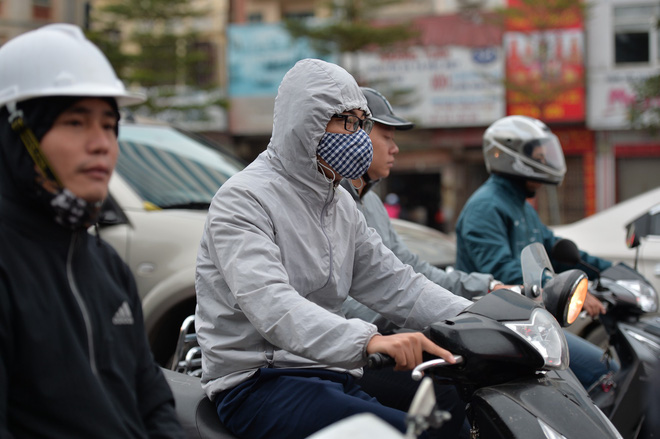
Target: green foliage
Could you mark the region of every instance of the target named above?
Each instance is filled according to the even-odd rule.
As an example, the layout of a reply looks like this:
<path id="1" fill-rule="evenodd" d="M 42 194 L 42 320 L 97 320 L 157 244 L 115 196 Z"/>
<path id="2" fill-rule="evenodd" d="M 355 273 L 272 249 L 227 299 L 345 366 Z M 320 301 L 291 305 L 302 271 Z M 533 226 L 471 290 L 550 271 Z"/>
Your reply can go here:
<path id="1" fill-rule="evenodd" d="M 92 11 L 91 26 L 88 37 L 100 47 L 124 82 L 131 86 L 142 88 L 148 97 L 147 102 L 134 111 L 139 114 L 156 117 L 163 113 L 192 114 L 194 118 L 203 119 L 205 110 L 212 106 L 226 106 L 226 101 L 217 98 L 217 89 L 214 80 L 213 64 L 215 60 L 209 57 L 210 50 L 203 50 L 208 45 L 193 28 L 184 25 L 188 21 L 202 16 L 207 12 L 196 8 L 189 0 L 114 0 Z M 208 100 L 200 99 L 200 90 L 207 90 Z"/>
<path id="2" fill-rule="evenodd" d="M 397 43 L 412 39 L 417 36 L 417 32 L 413 30 L 409 24 L 386 25 L 376 26 L 371 23 L 371 19 L 378 10 L 388 5 L 399 3 L 402 0 L 354 0 L 356 1 L 333 2 L 329 4 L 334 19 L 318 23 L 299 20 L 285 20 L 285 27 L 294 38 L 307 38 L 313 48 L 323 54 L 327 54 L 335 52 L 344 53 L 351 53 L 372 47 L 377 48 L 389 47 Z"/>
<path id="3" fill-rule="evenodd" d="M 204 58 L 204 54 L 194 49 L 199 37 L 194 31 L 183 30 L 182 22 L 187 19 L 201 16 L 204 12 L 193 8 L 187 0 L 117 0 L 93 11 L 91 31 L 87 34 L 106 54 L 120 76 L 128 83 L 147 87 L 165 85 L 192 85 L 195 81 L 195 70 Z"/>
<path id="4" fill-rule="evenodd" d="M 586 12 L 586 5 L 583 1 L 569 0 L 518 0 L 519 5 L 499 8 L 495 10 L 495 16 L 499 20 L 500 24 L 504 25 L 506 21 L 514 25 L 523 21 L 529 24 L 531 28 L 539 31 L 560 28 L 568 22 L 573 22 L 582 18 Z"/>
<path id="5" fill-rule="evenodd" d="M 629 108 L 629 120 L 634 128 L 646 129 L 655 134 L 660 128 L 660 75 L 655 75 L 633 84 L 633 88 L 636 94 L 636 96 Z"/>
<path id="6" fill-rule="evenodd" d="M 120 1 L 109 4 L 101 9 L 105 13 L 120 18 L 145 22 L 151 21 L 153 23 L 161 21 L 169 21 L 192 17 L 198 17 L 203 15 L 203 11 L 194 10 L 190 5 L 190 2 L 183 0 L 137 0 L 129 1 Z"/>
<path id="7" fill-rule="evenodd" d="M 634 100 L 630 105 L 628 111 L 629 120 L 634 128 L 644 129 L 649 130 L 652 134 L 656 134 L 660 129 L 660 75 L 655 75 L 632 85 L 636 95 Z M 656 28 L 660 28 L 660 18 L 656 23 Z"/>

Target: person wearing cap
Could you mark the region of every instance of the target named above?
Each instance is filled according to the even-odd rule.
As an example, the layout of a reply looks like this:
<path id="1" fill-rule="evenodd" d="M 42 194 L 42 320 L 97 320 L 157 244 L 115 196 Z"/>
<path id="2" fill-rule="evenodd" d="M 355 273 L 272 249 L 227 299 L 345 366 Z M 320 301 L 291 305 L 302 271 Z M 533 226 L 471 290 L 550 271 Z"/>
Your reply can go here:
<path id="1" fill-rule="evenodd" d="M 268 147 L 253 162 L 222 185 L 212 200 L 201 238 L 196 267 L 196 333 L 202 353 L 202 385 L 209 398 L 215 402 L 220 420 L 232 433 L 240 437 L 278 439 L 304 438 L 331 424 L 357 413 L 372 413 L 404 432 L 406 413 L 383 405 L 360 389 L 357 383 L 370 353 L 385 353 L 395 358 L 397 370 L 410 370 L 420 363 L 424 351 L 454 363 L 454 356 L 418 332 L 388 335 L 380 334 L 375 325 L 359 319 L 346 319 L 340 310 L 348 294 L 400 325 L 417 331 L 462 312 L 471 302 L 438 286 L 400 262 L 366 223 L 349 194 L 338 184 L 343 177 L 357 179 L 367 171 L 374 153 L 368 134 L 373 124 L 367 102 L 354 78 L 338 65 L 314 59 L 299 60 L 284 76 L 275 99 L 273 130 Z"/>
<path id="2" fill-rule="evenodd" d="M 469 299 L 485 294 L 495 289 L 507 287 L 497 280 L 490 274 L 474 272 L 468 273 L 458 270 L 446 271 L 432 265 L 421 259 L 407 247 L 394 228 L 380 198 L 371 188 L 389 175 L 399 149 L 395 141 L 395 135 L 397 130 L 408 130 L 414 127 L 413 123 L 395 115 L 389 102 L 382 94 L 372 88 L 360 87 L 366 98 L 375 123 L 370 133 L 370 138 L 373 145 L 374 157 L 366 173 L 356 180 L 345 179 L 340 183 L 349 193 L 364 216 L 368 226 L 373 228 L 380 236 L 384 244 L 404 263 L 412 266 L 415 271 L 425 276 L 430 280 L 454 293 Z M 382 332 L 390 332 L 398 327 L 393 323 L 348 297 L 343 309 L 348 316 L 361 318 L 377 325 Z"/>
<path id="3" fill-rule="evenodd" d="M 413 129 L 413 123 L 396 115 L 387 99 L 380 93 L 372 88 L 361 87 L 373 119 L 375 123 L 369 135 L 373 145 L 373 160 L 366 173 L 356 180 L 343 179 L 341 184 L 351 195 L 359 209 L 363 214 L 368 226 L 373 228 L 380 236 L 383 242 L 402 262 L 411 266 L 418 273 L 422 274 L 432 281 L 454 293 L 470 299 L 476 296 L 483 295 L 497 288 L 505 287 L 490 274 L 476 273 L 467 273 L 456 270 L 448 272 L 436 267 L 421 259 L 407 247 L 393 227 L 388 213 L 378 195 L 370 189 L 383 179 L 388 177 L 399 149 L 395 141 L 396 131 Z M 419 383 L 413 381 L 405 374 L 386 369 L 384 370 L 367 370 L 360 382 L 365 391 L 387 405 L 402 409 L 409 406 Z M 377 313 L 349 297 L 342 308 L 347 317 L 363 319 L 377 325 L 381 333 L 389 333 L 400 328 Z M 436 386 L 435 390 L 440 407 L 452 413 L 453 428 L 458 428 L 464 418 L 464 409 L 453 386 Z M 467 434 L 465 428 L 460 434 Z"/>
<path id="4" fill-rule="evenodd" d="M 100 50 L 85 38 L 79 26 L 55 23 L 23 34 L 0 46 L 0 248 L 0 438 L 38 437 L 43 438 L 180 438 L 184 435 L 176 418 L 172 393 L 151 354 L 144 328 L 140 299 L 130 270 L 108 244 L 87 232 L 96 223 L 118 155 L 118 106 L 141 102 L 143 98 L 129 94 Z"/>
<path id="5" fill-rule="evenodd" d="M 395 115 L 389 102 L 382 94 L 372 88 L 360 87 L 366 98 L 375 124 L 369 135 L 373 145 L 374 155 L 372 162 L 365 174 L 355 181 L 344 179 L 341 184 L 351 194 L 359 209 L 364 215 L 368 225 L 376 230 L 387 247 L 403 262 L 413 267 L 415 271 L 424 275 L 432 281 L 454 293 L 469 299 L 486 293 L 502 286 L 491 274 L 473 272 L 468 273 L 457 270 L 446 271 L 436 267 L 421 259 L 409 249 L 394 229 L 381 199 L 370 189 L 389 175 L 399 149 L 395 141 L 396 131 L 410 130 L 414 127 L 413 123 Z"/>

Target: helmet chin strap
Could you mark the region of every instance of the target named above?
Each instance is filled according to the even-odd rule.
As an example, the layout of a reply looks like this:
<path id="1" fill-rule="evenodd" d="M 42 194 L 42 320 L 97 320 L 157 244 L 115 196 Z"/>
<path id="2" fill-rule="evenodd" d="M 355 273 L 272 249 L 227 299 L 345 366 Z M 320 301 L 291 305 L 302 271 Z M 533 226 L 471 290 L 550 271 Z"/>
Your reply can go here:
<path id="1" fill-rule="evenodd" d="M 23 117 L 24 115 L 22 110 L 17 109 L 16 102 L 11 102 L 6 104 L 10 114 L 8 119 L 13 131 L 17 133 L 20 137 L 29 154 L 44 178 L 51 176 L 60 187 L 63 187 L 58 177 L 53 171 L 41 149 L 40 144 L 33 132 L 25 123 Z"/>
<path id="2" fill-rule="evenodd" d="M 9 114 L 9 116 L 8 120 L 10 124 L 10 126 L 17 117 L 21 117 L 22 118 L 24 116 L 23 111 L 18 109 L 16 103 L 16 101 L 11 101 L 6 103 L 6 107 L 7 107 Z"/>

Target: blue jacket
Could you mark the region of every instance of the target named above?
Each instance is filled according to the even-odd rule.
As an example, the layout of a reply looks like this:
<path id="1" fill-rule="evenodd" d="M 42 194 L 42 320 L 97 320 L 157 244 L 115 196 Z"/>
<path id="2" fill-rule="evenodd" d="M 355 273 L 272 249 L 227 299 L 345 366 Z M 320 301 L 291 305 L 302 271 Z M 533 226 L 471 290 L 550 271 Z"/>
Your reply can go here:
<path id="1" fill-rule="evenodd" d="M 505 284 L 522 284 L 522 275 L 520 261 L 520 255 L 523 248 L 532 242 L 542 242 L 549 256 L 555 242 L 560 239 L 542 223 L 535 209 L 526 201 L 524 187 L 514 180 L 493 174 L 468 200 L 459 217 L 456 230 L 457 238 L 457 252 L 456 269 L 468 272 L 474 271 L 491 273 Z M 612 264 L 608 261 L 580 252 L 582 260 L 602 271 Z M 583 267 L 569 267 L 552 261 L 555 271 L 562 271 L 569 268 L 581 268 L 592 278 L 596 273 Z"/>

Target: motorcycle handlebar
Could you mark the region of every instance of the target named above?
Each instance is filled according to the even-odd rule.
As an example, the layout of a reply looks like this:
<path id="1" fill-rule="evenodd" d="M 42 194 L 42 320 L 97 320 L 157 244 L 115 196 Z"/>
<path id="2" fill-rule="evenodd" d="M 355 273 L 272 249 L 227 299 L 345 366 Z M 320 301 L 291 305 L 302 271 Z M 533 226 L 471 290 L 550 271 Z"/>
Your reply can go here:
<path id="1" fill-rule="evenodd" d="M 376 353 L 368 355 L 367 367 L 374 370 L 381 369 L 389 366 L 393 366 L 396 364 L 393 357 L 386 354 L 380 353 Z"/>

